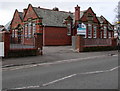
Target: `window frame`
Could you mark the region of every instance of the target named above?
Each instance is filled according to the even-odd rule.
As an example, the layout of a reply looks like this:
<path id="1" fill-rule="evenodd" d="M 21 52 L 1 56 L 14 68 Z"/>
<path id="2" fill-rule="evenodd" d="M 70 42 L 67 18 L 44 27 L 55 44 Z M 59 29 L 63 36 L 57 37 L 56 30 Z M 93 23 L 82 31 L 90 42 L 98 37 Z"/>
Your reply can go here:
<path id="1" fill-rule="evenodd" d="M 88 24 L 88 38 L 92 38 L 92 24 Z"/>
<path id="2" fill-rule="evenodd" d="M 104 26 L 104 38 L 107 38 L 107 28 L 108 27 Z"/>
<path id="3" fill-rule="evenodd" d="M 93 27 L 93 38 L 97 38 L 97 26 L 95 24 Z"/>
<path id="4" fill-rule="evenodd" d="M 32 34 L 33 36 L 35 32 L 36 34 L 36 23 L 32 23 Z"/>
<path id="5" fill-rule="evenodd" d="M 29 22 L 28 25 L 28 36 L 27 34 L 28 38 L 31 38 L 32 36 L 32 30 L 31 32 L 32 28 L 32 22 Z"/>

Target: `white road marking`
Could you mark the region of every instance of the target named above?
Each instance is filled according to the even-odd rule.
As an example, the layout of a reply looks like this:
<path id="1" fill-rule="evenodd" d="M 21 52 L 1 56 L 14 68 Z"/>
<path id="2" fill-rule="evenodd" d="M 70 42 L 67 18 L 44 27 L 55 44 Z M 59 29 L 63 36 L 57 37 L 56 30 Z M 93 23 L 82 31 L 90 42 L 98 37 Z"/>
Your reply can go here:
<path id="1" fill-rule="evenodd" d="M 74 62 L 88 59 L 92 59 L 96 58 L 105 57 L 105 55 L 100 55 L 102 56 L 95 56 L 83 58 L 71 59 L 64 60 L 52 62 L 47 63 L 43 63 L 37 64 L 27 65 L 15 67 L 1 68 L 4 70 L 2 71 L 12 70 L 16 70 L 25 68 L 29 68 L 39 66 L 45 66 L 50 65 L 63 63 L 68 62 Z"/>
<path id="2" fill-rule="evenodd" d="M 119 56 L 117 55 L 112 55 L 115 56 Z"/>
<path id="3" fill-rule="evenodd" d="M 60 81 L 65 79 L 70 78 L 77 75 L 78 74 L 73 74 L 68 76 L 67 76 L 53 81 L 43 84 L 42 86 L 46 86 Z"/>
<path id="4" fill-rule="evenodd" d="M 93 74 L 106 72 L 110 72 L 115 70 L 119 68 L 120 66 L 119 66 L 112 68 L 112 69 L 100 71 L 96 71 L 90 72 L 78 73 L 81 74 Z"/>
<path id="5" fill-rule="evenodd" d="M 36 86 L 30 86 L 17 88 L 11 88 L 14 89 L 25 89 L 36 88 L 41 87 L 38 85 Z"/>
<path id="6" fill-rule="evenodd" d="M 103 70 L 99 71 L 86 72 L 82 73 L 74 74 L 60 78 L 46 83 L 41 85 L 31 86 L 23 87 L 15 88 L 11 88 L 14 89 L 24 89 L 37 88 L 47 86 L 55 83 L 69 78 L 73 77 L 77 75 L 83 75 L 92 74 L 101 73 L 105 72 L 103 73 L 108 72 L 110 72 L 115 70 L 119 68 L 120 66 L 119 66 L 112 68 L 108 70 L 104 70 L 102 71 Z"/>

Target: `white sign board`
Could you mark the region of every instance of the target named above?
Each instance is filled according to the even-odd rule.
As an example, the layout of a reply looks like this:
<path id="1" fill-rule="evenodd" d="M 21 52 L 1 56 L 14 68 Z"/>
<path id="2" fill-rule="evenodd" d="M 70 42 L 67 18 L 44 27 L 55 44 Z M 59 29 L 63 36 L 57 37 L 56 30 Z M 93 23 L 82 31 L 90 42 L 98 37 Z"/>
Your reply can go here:
<path id="1" fill-rule="evenodd" d="M 4 57 L 4 42 L 0 42 L 0 57 Z"/>
<path id="2" fill-rule="evenodd" d="M 80 24 L 78 24 L 77 27 L 77 34 L 80 35 L 86 35 L 86 25 L 82 23 Z"/>

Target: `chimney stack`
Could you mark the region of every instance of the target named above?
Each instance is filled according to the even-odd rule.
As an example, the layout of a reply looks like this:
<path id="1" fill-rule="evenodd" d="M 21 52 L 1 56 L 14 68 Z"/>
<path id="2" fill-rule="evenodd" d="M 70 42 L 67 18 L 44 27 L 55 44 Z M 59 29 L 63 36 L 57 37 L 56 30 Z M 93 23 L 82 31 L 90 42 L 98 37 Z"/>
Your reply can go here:
<path id="1" fill-rule="evenodd" d="M 77 5 L 75 8 L 75 21 L 78 21 L 80 18 L 80 7 Z"/>

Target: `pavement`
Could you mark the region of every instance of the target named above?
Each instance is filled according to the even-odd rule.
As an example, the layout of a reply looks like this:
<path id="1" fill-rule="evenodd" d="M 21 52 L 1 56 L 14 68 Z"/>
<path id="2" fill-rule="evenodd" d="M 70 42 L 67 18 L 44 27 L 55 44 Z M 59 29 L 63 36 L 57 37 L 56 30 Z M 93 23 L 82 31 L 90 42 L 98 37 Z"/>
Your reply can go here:
<path id="1" fill-rule="evenodd" d="M 50 62 L 65 60 L 80 58 L 82 58 L 94 56 L 111 55 L 109 56 L 118 54 L 118 52 L 116 51 L 110 51 L 94 52 L 83 52 L 79 53 L 73 50 L 71 46 L 46 46 L 44 47 L 43 48 L 43 55 L 41 56 L 42 55 L 36 56 L 23 57 L 15 58 L 6 58 L 2 59 L 2 68 L 4 68 L 14 66 L 28 65 L 32 64 L 36 64 Z"/>

